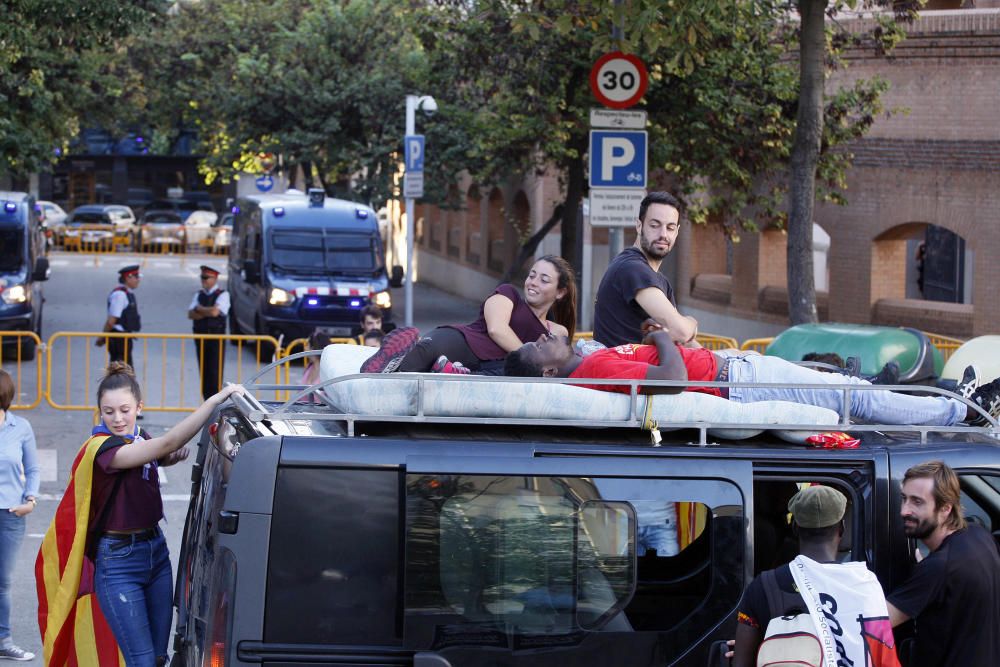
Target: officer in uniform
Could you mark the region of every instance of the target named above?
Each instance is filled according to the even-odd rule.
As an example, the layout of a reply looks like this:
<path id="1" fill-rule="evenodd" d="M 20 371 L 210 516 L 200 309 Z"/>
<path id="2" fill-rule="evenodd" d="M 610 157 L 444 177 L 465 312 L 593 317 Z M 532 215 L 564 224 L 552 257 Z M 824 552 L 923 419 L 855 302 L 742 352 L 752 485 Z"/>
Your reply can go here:
<path id="1" fill-rule="evenodd" d="M 206 265 L 201 265 L 200 270 L 201 289 L 195 293 L 188 310 L 188 316 L 193 322 L 193 333 L 198 334 L 225 334 L 227 317 L 230 306 L 230 297 L 227 291 L 217 287 L 219 271 Z M 219 391 L 224 364 L 224 339 L 194 339 L 201 372 L 203 397 L 208 398 Z"/>
<path id="2" fill-rule="evenodd" d="M 107 298 L 107 319 L 102 330 L 106 332 L 115 332 L 133 333 L 141 331 L 141 322 L 134 291 L 138 287 L 141 277 L 139 265 L 130 265 L 119 269 L 118 286 L 113 289 Z M 99 338 L 95 344 L 102 347 L 107 341 L 109 361 L 122 361 L 134 367 L 132 352 L 133 342 L 132 338 Z"/>

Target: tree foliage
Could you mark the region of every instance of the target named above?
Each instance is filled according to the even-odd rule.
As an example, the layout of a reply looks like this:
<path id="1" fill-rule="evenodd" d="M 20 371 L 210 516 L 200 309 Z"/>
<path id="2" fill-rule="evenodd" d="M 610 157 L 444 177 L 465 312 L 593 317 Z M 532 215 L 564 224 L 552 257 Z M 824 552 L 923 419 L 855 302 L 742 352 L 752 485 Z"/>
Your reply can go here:
<path id="1" fill-rule="evenodd" d="M 406 7 L 390 0 L 315 1 L 293 0 L 208 0 L 186 6 L 135 49 L 134 63 L 145 72 L 151 89 L 148 110 L 160 128 L 197 127 L 205 158 L 200 168 L 209 180 L 230 178 L 242 171 L 259 171 L 255 157 L 263 151 L 277 154 L 285 171 L 302 166 L 308 179 L 315 178 L 340 195 L 379 203 L 391 195 L 403 130 L 405 95 L 413 89 L 425 69 L 425 57 L 406 26 Z"/>
<path id="2" fill-rule="evenodd" d="M 63 151 L 79 130 L 82 119 L 112 122 L 117 101 L 125 94 L 124 82 L 113 74 L 111 64 L 129 35 L 149 22 L 163 7 L 161 0 L 8 0 L 4 5 L 3 17 L 0 21 L 0 172 L 22 177 L 45 168 Z"/>

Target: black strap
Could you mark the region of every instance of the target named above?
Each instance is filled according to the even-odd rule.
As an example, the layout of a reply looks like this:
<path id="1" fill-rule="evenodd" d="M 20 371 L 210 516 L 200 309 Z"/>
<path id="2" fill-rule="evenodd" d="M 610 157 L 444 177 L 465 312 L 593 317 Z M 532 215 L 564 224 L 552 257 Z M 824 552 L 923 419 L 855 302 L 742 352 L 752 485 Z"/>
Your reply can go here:
<path id="1" fill-rule="evenodd" d="M 768 620 L 782 614 L 781 607 L 781 603 L 782 593 L 779 587 L 776 575 L 774 570 L 768 570 L 761 573 L 761 582 L 763 586 L 767 601 L 768 607 Z"/>

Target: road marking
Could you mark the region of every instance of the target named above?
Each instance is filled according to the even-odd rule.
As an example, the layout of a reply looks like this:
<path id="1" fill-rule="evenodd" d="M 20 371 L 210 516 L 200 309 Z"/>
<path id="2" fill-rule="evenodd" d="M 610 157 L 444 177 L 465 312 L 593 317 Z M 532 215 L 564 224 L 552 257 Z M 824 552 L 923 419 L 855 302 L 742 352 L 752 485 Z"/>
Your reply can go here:
<path id="1" fill-rule="evenodd" d="M 71 263 L 67 260 L 63 259 L 51 259 L 50 262 L 50 266 L 59 267 L 63 266 L 67 266 Z"/>
<path id="2" fill-rule="evenodd" d="M 37 449 L 37 458 L 40 470 L 40 482 L 54 482 L 58 481 L 58 466 L 57 462 L 58 456 L 57 450 L 53 449 L 45 449 Z"/>

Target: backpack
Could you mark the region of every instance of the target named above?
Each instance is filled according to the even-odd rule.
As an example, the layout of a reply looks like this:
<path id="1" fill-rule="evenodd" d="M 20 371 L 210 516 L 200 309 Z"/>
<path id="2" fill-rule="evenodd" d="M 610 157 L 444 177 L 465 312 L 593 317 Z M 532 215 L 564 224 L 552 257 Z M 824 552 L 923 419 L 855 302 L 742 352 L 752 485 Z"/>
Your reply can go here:
<path id="1" fill-rule="evenodd" d="M 756 663 L 757 667 L 823 667 L 824 663 L 822 645 L 811 616 L 805 608 L 804 601 L 798 593 L 789 593 L 779 588 L 775 570 L 767 570 L 760 575 L 768 603 L 769 611 L 778 614 L 770 619 L 767 625 L 764 639 L 759 648 Z"/>

